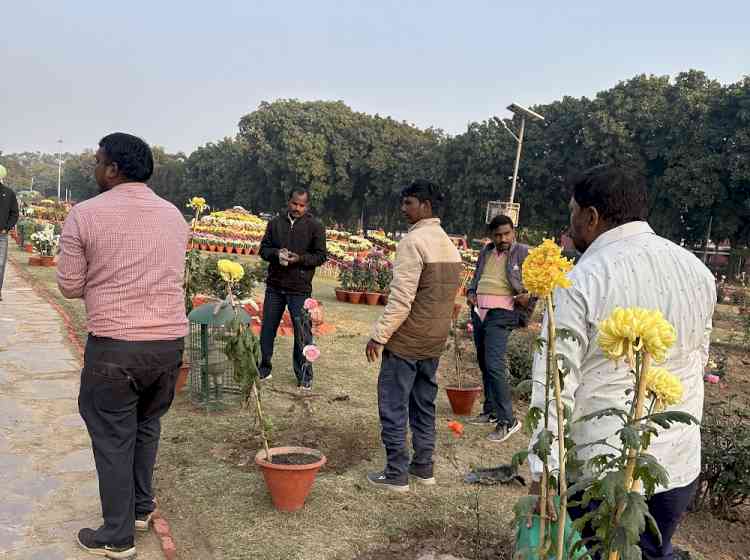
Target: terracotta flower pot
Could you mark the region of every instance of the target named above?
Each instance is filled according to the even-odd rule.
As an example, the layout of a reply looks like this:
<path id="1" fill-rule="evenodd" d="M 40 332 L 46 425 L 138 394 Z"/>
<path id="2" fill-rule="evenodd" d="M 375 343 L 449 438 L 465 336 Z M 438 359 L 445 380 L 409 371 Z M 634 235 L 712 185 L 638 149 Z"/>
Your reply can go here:
<path id="1" fill-rule="evenodd" d="M 210 245 L 209 243 L 208 248 L 208 250 L 212 252 L 216 251 L 216 246 L 214 245 Z"/>
<path id="2" fill-rule="evenodd" d="M 42 255 L 38 258 L 40 258 L 40 266 L 49 267 L 54 267 L 55 265 L 55 257 L 50 255 Z"/>
<path id="3" fill-rule="evenodd" d="M 33 245 L 30 243 L 25 243 L 23 248 L 25 252 L 29 253 L 33 253 L 34 249 L 33 250 Z"/>
<path id="4" fill-rule="evenodd" d="M 348 301 L 353 304 L 358 304 L 361 302 L 363 294 L 362 292 L 357 292 L 349 291 L 351 292 L 346 292 Z"/>
<path id="5" fill-rule="evenodd" d="M 445 388 L 453 413 L 457 415 L 470 415 L 475 401 L 477 397 L 482 391 L 482 387 L 464 387 L 460 388 L 455 386 L 450 386 Z"/>
<path id="6" fill-rule="evenodd" d="M 347 292 L 340 288 L 335 288 L 335 293 L 337 301 L 344 302 L 348 301 L 347 300 Z"/>
<path id="7" fill-rule="evenodd" d="M 41 261 L 41 257 L 37 255 L 33 255 L 28 258 L 28 265 L 31 266 L 42 266 Z"/>
<path id="8" fill-rule="evenodd" d="M 326 462 L 326 458 L 318 451 L 310 448 L 300 447 L 278 447 L 270 449 L 271 460 L 276 455 L 291 454 L 306 454 L 318 458 L 314 462 L 307 464 L 275 464 L 266 460 L 265 450 L 258 451 L 255 458 L 255 462 L 261 469 L 275 508 L 280 511 L 291 512 L 296 511 L 302 508 L 313 484 L 318 471 Z"/>
<path id="9" fill-rule="evenodd" d="M 380 299 L 381 294 L 376 292 L 366 292 L 365 297 L 367 305 L 377 305 Z"/>
<path id="10" fill-rule="evenodd" d="M 179 370 L 175 388 L 175 392 L 178 393 L 182 391 L 186 385 L 188 379 L 190 368 L 190 363 L 183 362 Z"/>

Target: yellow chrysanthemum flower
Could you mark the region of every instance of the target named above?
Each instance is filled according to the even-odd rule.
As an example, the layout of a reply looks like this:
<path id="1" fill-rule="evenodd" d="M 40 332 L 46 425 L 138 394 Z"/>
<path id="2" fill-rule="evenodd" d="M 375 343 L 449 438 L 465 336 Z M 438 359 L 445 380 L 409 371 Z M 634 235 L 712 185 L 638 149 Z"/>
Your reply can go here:
<path id="1" fill-rule="evenodd" d="M 682 401 L 684 390 L 679 378 L 664 368 L 654 367 L 647 370 L 644 377 L 645 388 L 648 394 L 655 399 L 655 408 L 658 412 L 669 406 L 677 404 Z"/>
<path id="2" fill-rule="evenodd" d="M 188 203 L 187 206 L 190 208 L 201 211 L 207 207 L 206 200 L 201 197 L 192 197 Z"/>
<path id="3" fill-rule="evenodd" d="M 666 359 L 667 351 L 674 343 L 676 339 L 676 333 L 674 328 L 663 316 L 660 311 L 640 308 L 616 308 L 609 317 L 599 325 L 599 345 L 603 352 L 612 360 L 617 360 L 628 355 L 630 351 L 646 350 L 658 364 Z"/>
<path id="4" fill-rule="evenodd" d="M 239 282 L 244 276 L 244 268 L 239 263 L 226 259 L 220 259 L 217 264 L 217 268 L 223 280 L 227 282 Z"/>
<path id="5" fill-rule="evenodd" d="M 523 264 L 522 277 L 524 286 L 531 294 L 541 297 L 545 297 L 551 294 L 555 287 L 568 288 L 572 284 L 565 274 L 573 268 L 573 263 L 562 256 L 562 250 L 552 239 L 544 239 L 543 243 L 531 250 Z"/>

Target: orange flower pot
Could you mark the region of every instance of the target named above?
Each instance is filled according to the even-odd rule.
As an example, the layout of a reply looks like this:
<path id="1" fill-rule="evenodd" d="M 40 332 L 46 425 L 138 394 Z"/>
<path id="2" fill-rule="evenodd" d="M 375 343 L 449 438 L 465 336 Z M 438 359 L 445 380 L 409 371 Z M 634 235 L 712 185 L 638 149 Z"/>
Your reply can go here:
<path id="1" fill-rule="evenodd" d="M 35 256 L 30 256 L 28 259 L 28 265 L 31 266 L 42 266 L 41 261 L 41 257 L 37 255 L 33 255 Z"/>
<path id="2" fill-rule="evenodd" d="M 315 480 L 318 471 L 326 462 L 326 457 L 316 450 L 303 447 L 278 447 L 269 449 L 271 459 L 276 455 L 294 453 L 311 455 L 318 458 L 314 463 L 300 465 L 294 464 L 275 464 L 266 460 L 266 450 L 261 450 L 256 454 L 255 462 L 261 469 L 274 506 L 278 511 L 291 512 L 297 511 L 302 508 Z"/>
<path id="3" fill-rule="evenodd" d="M 379 302 L 381 294 L 376 292 L 366 292 L 365 294 L 365 298 L 367 305 L 377 305 Z"/>
<path id="4" fill-rule="evenodd" d="M 342 289 L 336 287 L 335 292 L 335 293 L 337 301 L 344 302 L 348 301 L 347 296 L 347 292 Z"/>
<path id="5" fill-rule="evenodd" d="M 40 261 L 40 266 L 49 267 L 54 267 L 55 265 L 55 256 L 42 255 L 39 257 Z"/>
<path id="6" fill-rule="evenodd" d="M 33 245 L 30 243 L 26 243 L 23 248 L 25 252 L 29 253 L 33 253 L 34 249 L 33 250 Z"/>
<path id="7" fill-rule="evenodd" d="M 208 250 L 212 252 L 216 251 L 216 246 L 214 245 L 210 245 L 209 243 L 208 248 Z"/>
<path id="8" fill-rule="evenodd" d="M 361 302 L 363 294 L 362 292 L 346 292 L 348 301 L 353 304 L 358 304 Z"/>
<path id="9" fill-rule="evenodd" d="M 446 387 L 446 392 L 454 414 L 463 416 L 470 415 L 475 401 L 478 395 L 482 392 L 482 388 L 477 386 L 473 387 L 464 387 L 460 388 L 455 386 Z"/>
<path id="10" fill-rule="evenodd" d="M 190 364 L 183 362 L 179 370 L 175 388 L 175 392 L 178 393 L 182 391 L 186 385 L 188 379 L 190 368 Z"/>

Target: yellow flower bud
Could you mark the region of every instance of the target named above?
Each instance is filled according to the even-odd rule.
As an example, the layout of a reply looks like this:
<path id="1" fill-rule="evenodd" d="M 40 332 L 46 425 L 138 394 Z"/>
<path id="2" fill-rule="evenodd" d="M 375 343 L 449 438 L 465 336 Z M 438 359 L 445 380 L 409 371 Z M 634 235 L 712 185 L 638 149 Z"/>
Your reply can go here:
<path id="1" fill-rule="evenodd" d="M 677 404 L 681 402 L 683 398 L 684 389 L 679 378 L 664 368 L 654 367 L 647 370 L 644 375 L 645 389 L 650 396 L 655 399 L 655 408 L 658 412 L 669 406 Z"/>

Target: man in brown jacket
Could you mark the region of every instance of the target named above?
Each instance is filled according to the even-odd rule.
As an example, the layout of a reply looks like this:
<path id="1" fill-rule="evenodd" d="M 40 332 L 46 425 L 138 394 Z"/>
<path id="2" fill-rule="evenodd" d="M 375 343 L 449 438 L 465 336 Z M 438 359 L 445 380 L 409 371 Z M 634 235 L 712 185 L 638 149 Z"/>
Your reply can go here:
<path id="1" fill-rule="evenodd" d="M 398 244 L 388 304 L 373 329 L 366 351 L 368 362 L 374 362 L 382 352 L 382 360 L 378 383 L 378 400 L 383 442 L 386 449 L 387 463 L 384 471 L 367 474 L 368 481 L 377 487 L 399 492 L 409 491 L 409 475 L 418 483 L 429 485 L 435 484 L 432 458 L 435 445 L 435 400 L 437 393 L 436 370 L 449 332 L 453 308 L 462 270 L 460 255 L 433 213 L 443 197 L 431 182 L 419 179 L 401 192 L 401 211 L 411 225 L 408 233 Z M 406 442 L 407 421 L 411 428 L 414 453 L 410 463 Z"/>

